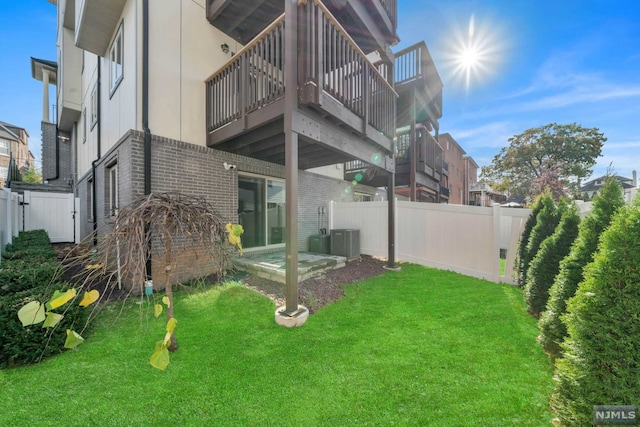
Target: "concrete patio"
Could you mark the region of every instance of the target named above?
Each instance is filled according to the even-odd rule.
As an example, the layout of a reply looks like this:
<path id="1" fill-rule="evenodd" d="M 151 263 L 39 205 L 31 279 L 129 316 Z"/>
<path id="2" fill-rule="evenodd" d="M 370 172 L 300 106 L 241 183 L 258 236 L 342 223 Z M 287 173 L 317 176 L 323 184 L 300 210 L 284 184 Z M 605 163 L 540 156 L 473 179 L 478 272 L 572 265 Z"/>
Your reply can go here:
<path id="1" fill-rule="evenodd" d="M 252 275 L 281 283 L 285 283 L 286 279 L 285 260 L 285 251 L 281 251 L 264 254 L 236 258 L 234 261 L 234 266 L 237 270 L 246 272 Z M 324 254 L 301 252 L 298 255 L 298 269 L 299 281 L 307 279 L 324 271 L 337 268 L 344 267 L 347 261 L 346 257 Z"/>

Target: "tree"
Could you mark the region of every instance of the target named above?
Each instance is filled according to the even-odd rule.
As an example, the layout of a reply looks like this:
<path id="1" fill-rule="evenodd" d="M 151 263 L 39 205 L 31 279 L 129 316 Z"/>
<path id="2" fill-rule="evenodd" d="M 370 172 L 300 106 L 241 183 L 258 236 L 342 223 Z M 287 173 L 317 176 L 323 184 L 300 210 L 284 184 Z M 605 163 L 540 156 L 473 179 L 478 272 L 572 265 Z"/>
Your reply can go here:
<path id="1" fill-rule="evenodd" d="M 549 290 L 558 272 L 560 262 L 569 252 L 572 244 L 578 234 L 578 229 L 580 221 L 578 210 L 574 202 L 570 206 L 562 202 L 558 208 L 558 213 L 561 217 L 560 221 L 553 234 L 543 241 L 538 252 L 531 262 L 525 287 L 525 297 L 529 314 L 537 318 L 545 308 L 549 295 Z"/>
<path id="2" fill-rule="evenodd" d="M 593 405 L 632 405 L 640 401 L 640 292 L 640 276 L 638 269 L 640 262 L 640 204 L 636 203 L 618 210 L 609 228 L 603 233 L 593 262 L 586 266 L 584 281 L 580 283 L 575 296 L 569 300 L 567 314 L 563 317 L 569 334 L 563 345 L 564 356 L 556 361 L 556 386 L 551 398 L 551 406 L 557 417 L 557 425 L 587 426 L 592 424 Z"/>
<path id="3" fill-rule="evenodd" d="M 553 233 L 559 221 L 556 211 L 556 208 L 551 196 L 548 192 L 540 197 L 540 202 L 542 206 L 536 218 L 536 222 L 532 230 L 521 259 L 520 268 L 520 283 L 522 287 L 526 283 L 528 271 L 532 260 L 537 253 L 543 241 Z"/>
<path id="4" fill-rule="evenodd" d="M 22 173 L 22 182 L 33 183 L 42 183 L 42 178 L 41 174 L 37 171 L 36 171 L 34 167 L 30 167 L 26 172 Z"/>
<path id="5" fill-rule="evenodd" d="M 535 201 L 532 207 L 532 211 L 528 218 L 521 236 L 519 242 L 516 265 L 518 286 L 523 287 L 525 283 L 523 278 L 526 276 L 526 272 L 524 264 L 524 261 L 527 257 L 527 251 L 526 251 L 532 230 L 536 224 L 537 216 L 544 206 L 541 195 Z"/>
<path id="6" fill-rule="evenodd" d="M 584 279 L 583 272 L 584 267 L 592 260 L 601 234 L 608 227 L 615 212 L 624 205 L 621 187 L 616 179 L 610 176 L 605 179 L 605 183 L 600 194 L 593 202 L 593 209 L 581 223 L 579 229 L 578 236 L 571 248 L 569 255 L 561 261 L 559 271 L 549 292 L 549 298 L 546 309 L 542 314 L 538 325 L 540 332 L 538 339 L 545 351 L 552 361 L 561 356 L 561 344 L 567 334 L 566 326 L 560 318 L 565 314 L 567 301 L 574 296 L 579 283 Z"/>
<path id="7" fill-rule="evenodd" d="M 494 158 L 491 165 L 482 168 L 481 178 L 489 182 L 494 189 L 513 195 L 523 195 L 531 199 L 542 192 L 548 186 L 555 189 L 575 188 L 577 181 L 590 175 L 596 159 L 601 155 L 601 150 L 606 138 L 597 128 L 585 128 L 577 124 L 560 125 L 552 123 L 541 127 L 529 129 L 524 132 L 509 139 L 509 146 L 503 148 Z"/>

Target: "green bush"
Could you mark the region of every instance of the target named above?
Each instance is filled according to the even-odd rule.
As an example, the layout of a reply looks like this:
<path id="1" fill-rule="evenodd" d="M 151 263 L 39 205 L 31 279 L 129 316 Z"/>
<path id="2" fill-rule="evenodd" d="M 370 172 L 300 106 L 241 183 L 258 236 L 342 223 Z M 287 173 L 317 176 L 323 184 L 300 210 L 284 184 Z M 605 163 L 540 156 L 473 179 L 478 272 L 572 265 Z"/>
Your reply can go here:
<path id="1" fill-rule="evenodd" d="M 0 368 L 5 368 L 11 366 L 35 363 L 41 359 L 63 351 L 66 338 L 66 330 L 70 329 L 78 331 L 85 327 L 91 308 L 79 307 L 77 298 L 54 311 L 60 314 L 65 314 L 62 320 L 55 328 L 43 328 L 42 323 L 24 327 L 18 318 L 17 313 L 22 306 L 31 301 L 37 301 L 44 303 L 50 300 L 55 290 L 64 291 L 71 286 L 67 283 L 59 283 L 53 286 L 42 286 L 0 296 L 0 321 L 3 326 L 0 330 Z"/>
<path id="2" fill-rule="evenodd" d="M 521 263 L 521 283 L 526 286 L 527 276 L 531 262 L 537 253 L 543 241 L 553 233 L 559 222 L 559 217 L 556 211 L 556 207 L 550 193 L 545 193 L 540 197 L 539 202 L 542 206 L 536 218 L 536 222 L 532 230 L 525 249 Z"/>
<path id="3" fill-rule="evenodd" d="M 549 298 L 546 309 L 542 314 L 538 325 L 540 332 L 539 341 L 552 362 L 561 356 L 561 344 L 567 334 L 566 326 L 561 318 L 566 311 L 566 305 L 569 298 L 573 297 L 579 284 L 583 279 L 583 269 L 593 258 L 601 234 L 608 227 L 615 212 L 624 205 L 621 187 L 616 179 L 612 177 L 608 177 L 599 195 L 594 198 L 592 210 L 580 224 L 578 236 L 571 248 L 569 255 L 560 262 L 560 269 L 549 292 Z"/>
<path id="4" fill-rule="evenodd" d="M 556 214 L 561 216 L 560 221 L 553 234 L 543 241 L 539 250 L 531 262 L 527 275 L 527 281 L 525 287 L 525 297 L 528 313 L 537 318 L 545 308 L 549 295 L 549 290 L 558 272 L 560 262 L 569 252 L 572 244 L 577 236 L 580 219 L 577 207 L 573 204 L 569 206 L 565 203 L 560 203 Z"/>
<path id="5" fill-rule="evenodd" d="M 12 243 L 6 246 L 5 250 L 2 254 L 3 260 L 10 260 L 27 259 L 33 262 L 37 262 L 55 259 L 55 252 L 51 245 L 50 240 L 45 230 L 21 231 L 18 236 L 14 239 Z"/>
<path id="6" fill-rule="evenodd" d="M 556 361 L 556 372 L 557 384 L 551 399 L 551 404 L 560 425 L 586 426 L 592 423 L 593 405 L 634 405 L 640 402 L 640 268 L 640 203 L 619 209 L 608 229 L 603 233 L 593 262 L 585 266 L 585 280 L 580 283 L 575 296 L 569 300 L 566 314 L 563 318 L 567 326 L 568 336 L 563 345 L 564 356 Z"/>
<path id="7" fill-rule="evenodd" d="M 532 229 L 534 228 L 539 213 L 545 205 L 542 201 L 542 197 L 538 197 L 533 204 L 532 211 L 527 220 L 518 245 L 516 266 L 517 274 L 518 286 L 523 287 L 525 283 L 523 278 L 526 276 L 526 272 L 524 268 L 524 261 L 527 257 L 526 252 Z"/>
<path id="8" fill-rule="evenodd" d="M 0 271 L 0 296 L 33 288 L 46 286 L 59 279 L 61 271 L 59 262 L 55 260 L 51 260 L 44 262 L 31 262 L 25 258 L 17 261 L 4 262 Z"/>

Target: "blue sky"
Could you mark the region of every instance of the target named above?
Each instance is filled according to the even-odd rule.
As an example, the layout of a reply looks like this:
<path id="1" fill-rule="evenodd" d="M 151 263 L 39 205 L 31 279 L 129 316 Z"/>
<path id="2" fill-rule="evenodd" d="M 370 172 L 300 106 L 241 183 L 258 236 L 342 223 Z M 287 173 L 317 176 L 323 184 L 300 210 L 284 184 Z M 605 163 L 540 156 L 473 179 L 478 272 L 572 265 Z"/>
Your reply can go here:
<path id="1" fill-rule="evenodd" d="M 444 83 L 443 116 L 440 122 L 440 130 L 451 134 L 480 165 L 487 165 L 500 148 L 508 144 L 508 138 L 527 129 L 555 122 L 563 124 L 575 122 L 587 127 L 597 127 L 608 138 L 593 175 L 603 174 L 610 163 L 618 174 L 630 176 L 632 170 L 640 167 L 640 0 L 449 0 L 445 1 L 399 0 L 398 32 L 401 41 L 396 50 L 420 41 L 426 41 Z M 56 8 L 44 0 L 1 1 L 0 53 L 3 59 L 0 69 L 0 119 L 26 128 L 30 135 L 30 146 L 36 158 L 40 160 L 40 126 L 42 102 L 42 84 L 31 78 L 30 56 L 56 61 Z M 478 63 L 468 76 L 458 68 L 461 47 L 469 43 L 469 22 L 473 22 L 473 41 L 478 47 Z"/>
<path id="2" fill-rule="evenodd" d="M 476 161 L 480 166 L 489 164 L 502 147 L 508 145 L 508 138 L 525 130 L 554 122 L 562 124 L 577 123 L 587 127 L 597 127 L 608 138 L 592 177 L 605 173 L 610 163 L 617 174 L 631 177 L 631 170 L 640 168 L 640 0 L 569 0 L 541 1 L 509 0 L 445 1 L 399 0 L 398 32 L 401 39 L 400 48 L 422 40 L 426 41 L 444 83 L 443 116 L 440 122 L 440 130 L 451 134 Z M 460 47 L 469 43 L 469 23 L 473 19 L 473 40 L 479 47 L 478 59 L 484 66 L 471 71 L 468 83 L 465 74 L 456 73 Z"/>

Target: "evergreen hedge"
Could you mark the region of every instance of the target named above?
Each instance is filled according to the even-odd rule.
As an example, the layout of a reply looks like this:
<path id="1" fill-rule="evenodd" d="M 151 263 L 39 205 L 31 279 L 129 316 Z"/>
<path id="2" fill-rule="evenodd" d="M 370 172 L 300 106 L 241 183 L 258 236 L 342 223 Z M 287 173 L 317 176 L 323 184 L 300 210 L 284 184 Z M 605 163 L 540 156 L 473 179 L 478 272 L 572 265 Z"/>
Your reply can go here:
<path id="1" fill-rule="evenodd" d="M 551 399 L 551 405 L 557 417 L 556 424 L 566 426 L 586 426 L 592 424 L 593 405 L 637 405 L 640 400 L 640 206 L 636 204 L 619 209 L 608 229 L 601 236 L 600 244 L 592 262 L 585 269 L 585 279 L 579 285 L 575 296 L 569 300 L 566 314 L 563 318 L 567 326 L 568 336 L 563 345 L 564 356 L 556 361 L 556 387 Z"/>
<path id="2" fill-rule="evenodd" d="M 608 227 L 615 212 L 624 205 L 624 201 L 621 187 L 616 179 L 612 177 L 607 177 L 599 195 L 594 198 L 592 210 L 580 224 L 578 235 L 568 256 L 563 259 L 560 264 L 560 269 L 549 292 L 549 298 L 546 309 L 540 317 L 539 326 L 540 334 L 538 339 L 544 350 L 552 361 L 561 356 L 561 344 L 567 334 L 566 326 L 561 318 L 566 311 L 566 305 L 569 298 L 573 297 L 580 282 L 584 279 L 583 272 L 584 267 L 592 260 L 601 234 Z"/>
<path id="3" fill-rule="evenodd" d="M 536 224 L 537 216 L 544 206 L 540 196 L 535 201 L 532 207 L 532 211 L 527 220 L 519 242 L 517 254 L 516 269 L 518 286 L 523 287 L 525 283 L 524 278 L 526 275 L 526 271 L 524 265 L 524 261 L 526 258 L 527 247 L 532 230 Z"/>
<path id="4" fill-rule="evenodd" d="M 37 362 L 42 358 L 63 351 L 66 338 L 66 329 L 80 330 L 84 327 L 90 313 L 90 309 L 78 306 L 78 301 L 73 301 L 54 311 L 65 316 L 55 328 L 42 328 L 42 323 L 24 327 L 17 316 L 18 310 L 25 304 L 32 301 L 45 303 L 51 299 L 55 290 L 64 291 L 70 288 L 71 284 L 59 282 L 60 266 L 47 234 L 42 230 L 21 232 L 5 250 L 0 268 L 0 342 L 0 368 Z"/>
<path id="5" fill-rule="evenodd" d="M 536 214 L 536 222 L 532 229 L 523 254 L 521 262 L 521 284 L 526 286 L 528 271 L 532 260 L 537 253 L 543 241 L 553 233 L 559 221 L 559 217 L 556 211 L 556 207 L 550 193 L 545 193 L 540 197 L 539 202 L 542 205 L 537 216 Z"/>
<path id="6" fill-rule="evenodd" d="M 560 202 L 556 214 L 562 216 L 553 234 L 543 241 L 539 250 L 531 262 L 527 275 L 527 280 L 525 286 L 525 297 L 528 313 L 538 318 L 546 306 L 549 295 L 549 290 L 552 285 L 557 274 L 560 262 L 569 252 L 572 244 L 577 236 L 580 219 L 577 207 L 573 203 L 569 205 L 565 202 Z"/>

